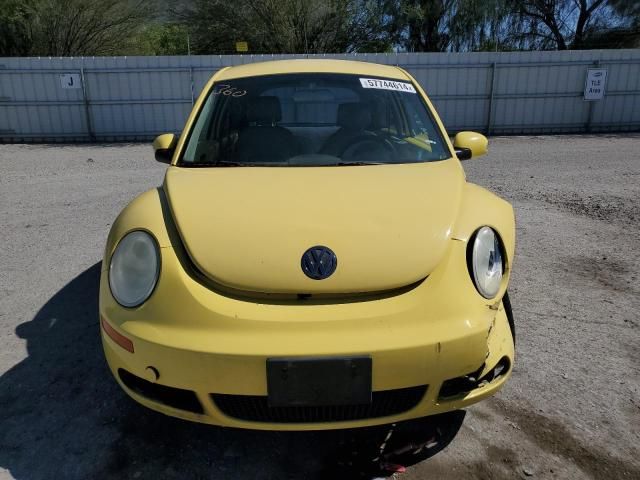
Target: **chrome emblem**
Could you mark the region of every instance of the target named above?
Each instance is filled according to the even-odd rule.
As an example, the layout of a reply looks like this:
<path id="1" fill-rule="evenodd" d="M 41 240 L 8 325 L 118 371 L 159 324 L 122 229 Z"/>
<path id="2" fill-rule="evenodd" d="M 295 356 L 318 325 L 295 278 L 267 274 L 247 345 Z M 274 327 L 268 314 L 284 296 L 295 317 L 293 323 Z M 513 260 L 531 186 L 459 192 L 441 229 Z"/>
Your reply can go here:
<path id="1" fill-rule="evenodd" d="M 310 278 L 316 280 L 320 280 L 325 279 L 332 275 L 336 269 L 337 265 L 337 258 L 334 252 L 329 248 L 322 246 L 315 246 L 308 249 L 303 255 L 301 261 L 301 267 L 304 273 Z"/>

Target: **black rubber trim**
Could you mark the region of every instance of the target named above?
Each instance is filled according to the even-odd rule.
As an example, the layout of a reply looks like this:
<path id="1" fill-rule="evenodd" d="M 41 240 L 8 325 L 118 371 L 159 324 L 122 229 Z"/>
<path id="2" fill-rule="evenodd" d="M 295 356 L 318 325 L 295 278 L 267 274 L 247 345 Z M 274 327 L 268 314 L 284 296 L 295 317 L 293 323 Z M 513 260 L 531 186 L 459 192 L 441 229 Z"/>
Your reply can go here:
<path id="1" fill-rule="evenodd" d="M 204 410 L 196 395 L 193 391 L 176 388 L 150 382 L 135 375 L 123 369 L 119 369 L 118 374 L 125 386 L 139 395 L 148 399 L 168 406 L 174 408 L 200 414 L 204 414 Z"/>
<path id="2" fill-rule="evenodd" d="M 514 318 L 511 303 L 507 292 L 505 292 L 502 300 L 503 304 L 507 317 L 511 332 L 513 340 L 514 346 L 516 345 L 516 334 Z"/>
<path id="3" fill-rule="evenodd" d="M 478 377 L 486 365 L 481 366 L 479 370 L 466 375 L 446 380 L 442 385 L 438 396 L 439 400 L 449 401 L 456 398 L 463 396 L 478 388 L 485 382 L 490 383 L 511 371 L 511 362 L 507 356 L 503 356 L 483 377 Z M 495 368 L 501 365 L 504 367 L 498 376 L 494 376 Z"/>
<path id="4" fill-rule="evenodd" d="M 464 147 L 458 147 L 454 145 L 455 152 L 457 157 L 460 161 L 468 160 L 472 158 L 472 153 L 471 149 Z"/>

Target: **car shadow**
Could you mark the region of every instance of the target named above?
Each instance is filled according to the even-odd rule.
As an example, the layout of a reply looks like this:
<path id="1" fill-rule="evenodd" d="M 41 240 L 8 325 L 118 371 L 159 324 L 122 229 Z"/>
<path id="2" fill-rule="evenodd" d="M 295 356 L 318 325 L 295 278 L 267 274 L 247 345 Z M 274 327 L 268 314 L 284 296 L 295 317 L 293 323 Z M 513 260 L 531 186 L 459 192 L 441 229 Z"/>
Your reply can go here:
<path id="1" fill-rule="evenodd" d="M 265 432 L 218 428 L 170 418 L 141 407 L 123 393 L 110 374 L 103 357 L 98 324 L 98 288 L 101 264 L 97 263 L 68 283 L 43 306 L 32 320 L 16 327 L 16 334 L 27 341 L 28 357 L 0 376 L 0 469 L 6 469 L 15 479 L 154 478 L 278 479 L 289 478 L 368 478 L 390 475 L 394 464 L 410 465 L 429 458 L 449 444 L 460 429 L 464 416 L 462 411 L 389 426 L 322 432 Z"/>

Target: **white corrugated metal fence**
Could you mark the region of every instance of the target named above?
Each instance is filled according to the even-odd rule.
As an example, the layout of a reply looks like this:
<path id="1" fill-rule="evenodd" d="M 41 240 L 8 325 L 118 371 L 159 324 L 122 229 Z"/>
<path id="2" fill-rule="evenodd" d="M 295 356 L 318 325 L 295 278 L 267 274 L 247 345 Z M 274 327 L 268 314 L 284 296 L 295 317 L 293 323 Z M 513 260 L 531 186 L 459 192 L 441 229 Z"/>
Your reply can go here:
<path id="1" fill-rule="evenodd" d="M 408 70 L 424 88 L 434 102 L 449 132 L 473 130 L 494 134 L 633 131 L 640 130 L 640 50 L 601 50 L 593 51 L 484 53 L 371 54 L 310 56 L 316 58 L 338 58 L 398 65 Z M 146 140 L 160 133 L 180 131 L 196 97 L 209 77 L 223 66 L 267 60 L 301 57 L 288 55 L 262 56 L 239 55 L 233 56 L 117 57 L 73 58 L 0 58 L 0 142 L 92 141 L 123 141 Z M 586 75 L 589 68 L 601 68 L 607 71 L 605 96 L 600 101 L 585 101 L 583 97 Z"/>

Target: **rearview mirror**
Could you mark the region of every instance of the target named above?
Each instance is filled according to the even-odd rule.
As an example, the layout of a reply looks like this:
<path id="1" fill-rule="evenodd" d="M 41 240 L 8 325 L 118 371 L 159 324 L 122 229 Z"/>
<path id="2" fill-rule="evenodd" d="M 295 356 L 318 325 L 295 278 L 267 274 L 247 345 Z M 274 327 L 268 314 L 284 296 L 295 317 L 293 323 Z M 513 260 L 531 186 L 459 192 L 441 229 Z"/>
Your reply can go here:
<path id="1" fill-rule="evenodd" d="M 457 133 L 453 142 L 455 152 L 459 160 L 466 160 L 487 154 L 488 148 L 488 141 L 486 137 L 479 133 L 467 131 Z"/>
<path id="2" fill-rule="evenodd" d="M 153 142 L 153 147 L 155 154 L 155 158 L 158 162 L 170 164 L 176 147 L 177 141 L 177 137 L 173 134 L 164 134 L 157 136 Z"/>

